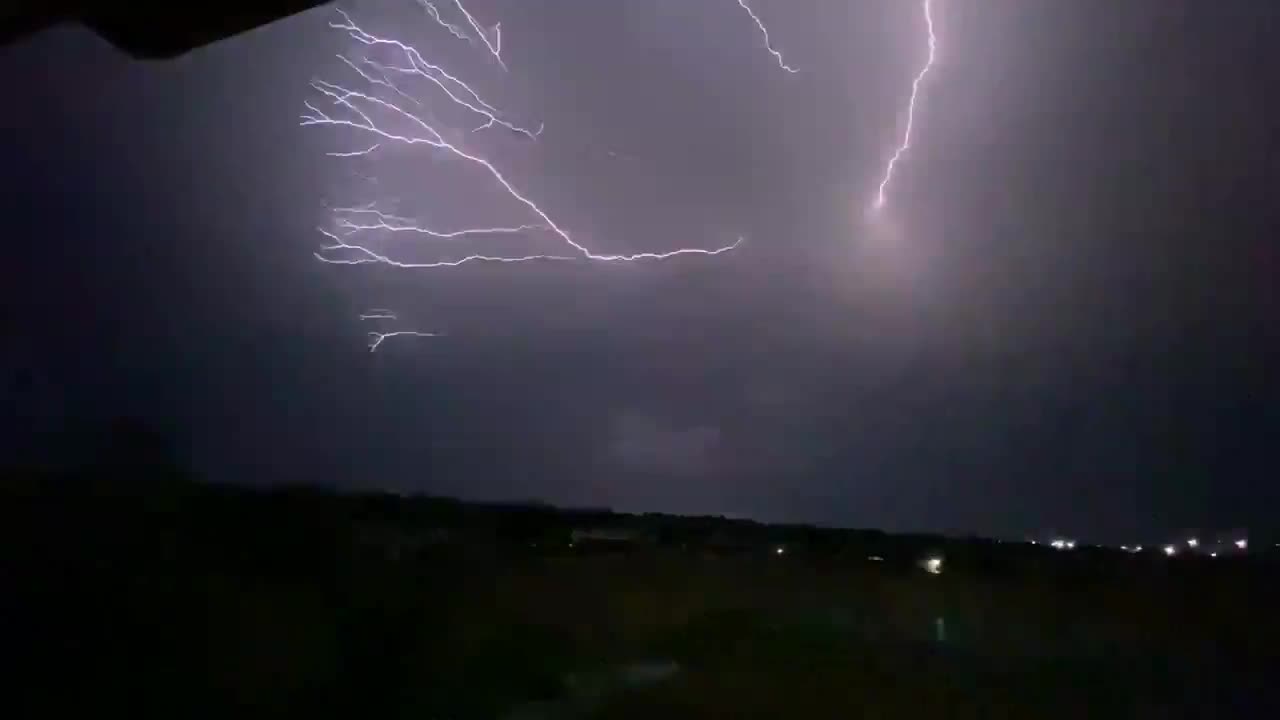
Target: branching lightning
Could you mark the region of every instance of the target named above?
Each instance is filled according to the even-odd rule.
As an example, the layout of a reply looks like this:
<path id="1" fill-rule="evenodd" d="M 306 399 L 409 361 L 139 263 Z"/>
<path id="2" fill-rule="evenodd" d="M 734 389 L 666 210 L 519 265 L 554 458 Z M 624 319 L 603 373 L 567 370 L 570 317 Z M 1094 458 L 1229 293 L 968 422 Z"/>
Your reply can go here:
<path id="1" fill-rule="evenodd" d="M 354 40 L 368 46 L 384 45 L 398 49 L 409 63 L 408 67 L 396 66 L 385 66 L 364 58 L 359 64 L 344 56 L 338 56 L 342 61 L 368 82 L 388 88 L 416 104 L 421 104 L 418 100 L 408 96 L 389 80 L 386 73 L 393 72 L 424 78 L 442 90 L 452 102 L 486 119 L 476 130 L 486 129 L 497 125 L 535 140 L 542 130 L 531 131 L 500 118 L 496 108 L 483 100 L 475 90 L 463 81 L 436 65 L 427 62 L 416 49 L 396 40 L 378 37 L 368 33 L 356 25 L 345 12 L 338 10 L 343 18 L 343 23 L 330 23 L 330 27 L 346 31 Z M 360 66 L 367 65 L 383 72 L 382 78 L 372 75 Z M 398 107 L 393 109 L 416 120 L 414 116 Z M 361 95 L 352 93 L 354 97 L 368 97 Z M 455 89 L 460 90 L 463 94 L 456 93 Z"/>
<path id="2" fill-rule="evenodd" d="M 383 264 L 400 268 L 432 268 L 453 267 L 472 262 L 516 263 L 583 259 L 597 261 L 661 260 L 683 255 L 718 255 L 736 248 L 742 240 L 715 249 L 683 248 L 670 251 L 627 254 L 597 254 L 575 240 L 545 210 L 518 188 L 489 160 L 450 141 L 426 114 L 413 111 L 405 104 L 382 93 L 360 91 L 321 79 L 310 84 L 322 100 L 305 102 L 308 113 L 301 117 L 302 126 L 325 126 L 355 130 L 374 141 L 367 149 L 330 154 L 347 157 L 367 155 L 390 146 L 424 146 L 482 170 L 513 200 L 531 212 L 533 222 L 512 226 L 435 230 L 408 219 L 384 214 L 372 208 L 343 208 L 334 211 L 335 232 L 322 227 L 318 230 L 330 241 L 314 254 L 322 262 L 344 265 Z M 377 36 L 358 26 L 346 13 L 339 11 L 342 20 L 329 25 L 344 32 L 361 45 L 389 50 L 400 56 L 402 64 L 383 64 L 367 58 L 354 59 L 340 56 L 344 64 L 370 85 L 384 89 L 417 107 L 423 104 L 390 79 L 394 74 L 428 81 L 454 105 L 482 119 L 476 130 L 500 126 L 533 140 L 542 130 L 532 131 L 512 123 L 493 105 L 484 100 L 474 88 L 437 65 L 426 61 L 417 49 L 397 40 Z M 399 261 L 358 241 L 363 233 L 413 233 L 436 239 L 455 239 L 476 236 L 513 235 L 540 231 L 550 233 L 569 246 L 573 252 L 561 256 L 543 253 L 518 256 L 471 254 L 460 259 L 423 262 Z M 460 2 L 456 4 L 501 63 L 498 30 L 492 44 Z M 375 116 L 393 118 L 395 126 L 374 120 Z"/>
<path id="3" fill-rule="evenodd" d="M 436 333 L 413 331 L 404 331 L 376 332 L 372 331 L 368 333 L 369 341 L 369 352 L 375 352 L 382 343 L 389 338 L 400 337 L 419 337 L 423 338 L 436 337 L 440 336 Z"/>
<path id="4" fill-rule="evenodd" d="M 339 216 L 335 221 L 336 226 L 351 233 L 380 230 L 394 233 L 405 232 L 420 234 L 440 239 L 454 239 L 472 236 L 520 235 L 530 231 L 547 229 L 545 225 L 528 224 L 511 227 L 469 228 L 451 231 L 437 231 L 409 219 L 383 213 L 373 208 L 337 208 L 332 212 L 344 214 L 373 216 L 373 221 L 358 221 L 347 217 Z"/>
<path id="5" fill-rule="evenodd" d="M 449 32 L 456 38 L 470 42 L 471 38 L 457 26 L 446 21 L 442 17 L 439 11 L 433 3 L 426 0 L 418 0 L 434 21 Z"/>
<path id="6" fill-rule="evenodd" d="M 878 210 L 886 204 L 886 190 L 891 180 L 896 163 L 910 147 L 915 108 L 921 84 L 932 67 L 936 56 L 936 38 L 931 11 L 931 0 L 924 0 L 923 7 L 928 36 L 928 59 L 913 81 L 911 94 L 908 106 L 907 121 L 902 143 L 893 154 L 888 163 L 878 189 L 873 207 Z"/>
<path id="7" fill-rule="evenodd" d="M 496 24 L 491 31 L 495 39 L 491 41 L 474 17 L 468 12 L 460 0 L 454 0 L 457 8 L 464 16 L 504 71 L 508 69 L 501 56 L 501 23 Z"/>
<path id="8" fill-rule="evenodd" d="M 774 56 L 780 68 L 789 73 L 796 73 L 799 71 L 787 65 L 784 60 L 782 54 L 772 46 L 768 31 L 763 21 L 744 0 L 738 0 L 738 4 L 745 10 L 754 22 L 762 34 L 764 39 L 766 48 L 770 54 Z"/>
<path id="9" fill-rule="evenodd" d="M 317 259 L 330 264 L 347 265 L 382 264 L 404 269 L 427 269 L 460 266 L 471 262 L 518 263 L 541 260 L 552 261 L 568 261 L 578 259 L 570 256 L 557 256 L 545 254 L 539 254 L 520 256 L 490 256 L 478 254 L 472 254 L 456 260 L 423 262 L 409 262 L 395 260 L 386 255 L 378 253 L 364 245 L 346 242 L 333 233 L 323 228 L 318 228 L 319 232 L 332 240 L 331 244 L 322 246 L 314 255 Z M 324 253 L 340 253 L 346 251 L 346 256 L 334 257 Z"/>

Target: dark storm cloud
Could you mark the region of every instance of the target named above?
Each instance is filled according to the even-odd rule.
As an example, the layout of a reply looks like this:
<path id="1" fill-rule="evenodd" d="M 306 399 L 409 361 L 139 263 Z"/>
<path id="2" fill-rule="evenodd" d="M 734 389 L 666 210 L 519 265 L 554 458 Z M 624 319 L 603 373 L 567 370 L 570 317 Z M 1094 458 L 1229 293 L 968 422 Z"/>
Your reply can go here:
<path id="1" fill-rule="evenodd" d="M 872 222 L 864 212 L 900 131 L 906 93 L 925 52 L 919 3 L 896 0 L 759 0 L 753 4 L 796 74 L 781 72 L 736 2 L 678 0 L 602 2 L 473 0 L 469 7 L 486 25 L 501 20 L 508 73 L 438 28 L 411 1 L 348 4 L 354 18 L 428 47 L 523 122 L 547 124 L 537 143 L 456 128 L 583 242 L 600 252 L 634 252 L 748 239 L 735 254 L 658 264 L 476 267 L 441 273 L 322 266 L 311 257 L 326 205 L 384 200 L 396 211 L 446 223 L 526 219 L 489 186 L 442 161 L 405 153 L 382 165 L 325 157 L 354 140 L 296 127 L 309 78 L 342 75 L 334 54 L 350 48 L 321 9 L 164 65 L 132 63 L 81 31 L 58 31 L 6 52 L 6 207 L 13 277 L 3 285 L 15 338 L 2 366 L 35 378 L 16 393 L 33 410 L 10 421 L 19 439 L 32 418 L 123 412 L 153 419 L 178 437 L 199 470 L 217 479 L 258 483 L 292 481 L 662 510 L 728 512 L 859 525 L 1015 532 L 1046 526 L 1119 538 L 1171 527 L 1253 523 L 1274 505 L 1275 382 L 1265 360 L 1276 348 L 1276 119 L 1273 3 L 1178 0 L 935 0 L 940 59 L 922 92 L 914 145 L 897 169 L 888 214 Z M 359 311 L 389 306 L 412 328 L 445 331 L 449 337 L 366 350 Z"/>

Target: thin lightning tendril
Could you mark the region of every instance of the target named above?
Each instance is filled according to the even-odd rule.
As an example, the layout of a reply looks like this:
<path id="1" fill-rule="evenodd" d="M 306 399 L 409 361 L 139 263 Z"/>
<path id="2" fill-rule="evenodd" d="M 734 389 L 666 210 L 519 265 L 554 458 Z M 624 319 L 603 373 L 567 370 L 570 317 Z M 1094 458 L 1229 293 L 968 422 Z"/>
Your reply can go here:
<path id="1" fill-rule="evenodd" d="M 439 231 L 420 225 L 409 219 L 383 213 L 373 208 L 337 208 L 332 211 L 338 213 L 373 215 L 375 222 L 358 222 L 345 217 L 339 217 L 335 222 L 338 228 L 347 230 L 349 234 L 364 231 L 372 231 L 405 232 L 421 234 L 440 239 L 453 239 L 479 235 L 488 235 L 521 234 L 535 230 L 545 230 L 546 226 L 542 225 L 528 224 L 512 227 L 472 228 L 452 231 Z"/>
<path id="2" fill-rule="evenodd" d="M 916 102 L 921 84 L 933 65 L 936 57 L 936 38 L 931 11 L 931 0 L 924 0 L 923 5 L 926 24 L 928 32 L 928 60 L 913 81 L 911 94 L 908 106 L 907 121 L 902 143 L 893 154 L 888 163 L 882 180 L 879 185 L 873 207 L 878 210 L 886 204 L 886 190 L 891 180 L 896 163 L 906 151 L 910 148 Z"/>
<path id="3" fill-rule="evenodd" d="M 531 131 L 498 117 L 499 112 L 495 107 L 481 99 L 478 93 L 466 83 L 438 66 L 426 61 L 416 49 L 399 41 L 375 36 L 358 27 L 345 12 L 338 10 L 344 21 L 340 23 L 330 23 L 330 27 L 346 31 L 354 40 L 368 46 L 386 45 L 401 50 L 409 63 L 409 67 L 384 66 L 365 59 L 363 63 L 383 71 L 384 75 L 380 78 L 370 74 L 349 58 L 339 55 L 340 59 L 370 83 L 390 88 L 398 94 L 420 104 L 417 100 L 406 95 L 386 77 L 386 73 L 393 72 L 422 77 L 437 86 L 456 104 L 484 118 L 486 122 L 475 129 L 486 129 L 497 125 L 535 140 L 542 131 Z M 455 92 L 454 87 L 461 89 L 466 94 L 461 96 Z"/>
<path id="4" fill-rule="evenodd" d="M 362 320 L 394 320 L 398 319 L 396 313 L 392 310 L 380 308 L 375 308 L 367 311 L 358 317 Z"/>
<path id="5" fill-rule="evenodd" d="M 334 242 L 331 244 L 322 246 L 319 252 L 313 253 L 318 260 L 329 264 L 346 265 L 381 264 L 404 269 L 428 269 L 448 267 L 455 267 L 474 262 L 497 263 L 519 263 L 542 260 L 547 261 L 569 261 L 578 259 L 574 257 L 540 254 L 510 257 L 506 256 L 490 256 L 474 254 L 456 260 L 423 262 L 408 262 L 395 260 L 383 254 L 378 253 L 365 246 L 347 242 L 322 227 L 317 230 Z M 349 255 L 337 258 L 328 256 L 322 253 L 347 251 Z"/>
<path id="6" fill-rule="evenodd" d="M 380 143 L 374 143 L 368 148 L 361 150 L 342 152 L 329 152 L 325 154 L 332 157 L 346 158 L 362 156 L 371 154 L 380 147 Z"/>
<path id="7" fill-rule="evenodd" d="M 660 260 L 682 255 L 717 255 L 735 249 L 744 240 L 740 237 L 732 244 L 713 249 L 685 248 L 659 253 L 597 254 L 573 239 L 546 211 L 512 184 L 491 162 L 450 142 L 425 118 L 388 99 L 322 80 L 313 80 L 311 87 L 341 113 L 330 114 L 311 101 L 304 102 L 309 113 L 301 116 L 301 126 L 326 126 L 351 128 L 377 138 L 374 148 L 349 154 L 364 155 L 383 145 L 426 146 L 478 167 L 487 173 L 512 199 L 525 206 L 540 221 L 515 227 L 483 228 L 446 232 L 433 230 L 368 209 L 348 209 L 334 220 L 338 228 L 346 231 L 345 238 L 321 227 L 319 231 L 332 241 L 314 255 L 325 263 L 349 265 L 379 263 L 402 268 L 428 268 L 453 267 L 472 262 L 518 263 L 542 260 L 561 261 L 580 259 L 599 261 Z M 508 257 L 473 254 L 457 260 L 426 262 L 406 262 L 395 260 L 351 239 L 354 234 L 367 231 L 415 232 L 438 238 L 520 233 L 536 229 L 549 231 L 571 247 L 577 256 L 541 254 Z M 347 14 L 339 11 L 344 22 L 330 24 L 364 45 L 392 47 L 402 52 L 410 67 L 385 66 L 368 61 L 358 63 L 342 56 L 345 63 L 366 81 L 405 96 L 386 76 L 391 72 L 410 74 L 429 80 L 455 104 L 487 120 L 477 130 L 498 125 L 534 139 L 538 135 L 499 118 L 499 110 L 485 101 L 468 85 L 439 67 L 425 61 L 416 49 L 401 42 L 372 35 L 356 25 Z M 382 112 L 401 119 L 416 130 L 412 135 L 394 131 L 374 121 L 371 112 Z M 348 215 L 369 212 L 377 222 L 359 222 Z M 368 72 L 364 65 L 377 69 L 381 76 Z"/>
<path id="8" fill-rule="evenodd" d="M 441 16 L 439 11 L 433 3 L 426 0 L 419 0 L 419 2 L 434 21 L 449 32 L 456 38 L 469 42 L 471 38 L 457 26 L 447 22 Z"/>
<path id="9" fill-rule="evenodd" d="M 500 23 L 495 25 L 492 31 L 496 40 L 491 41 L 474 17 L 467 11 L 460 0 L 454 0 L 457 8 L 465 17 L 490 52 L 495 58 L 505 72 L 507 67 L 501 56 L 501 28 Z"/>
<path id="10" fill-rule="evenodd" d="M 770 54 L 774 56 L 780 68 L 789 73 L 796 73 L 799 71 L 789 66 L 785 63 L 781 53 L 772 46 L 767 28 L 760 17 L 755 13 L 745 0 L 738 0 L 738 4 L 746 11 L 755 23 L 762 34 L 764 39 L 766 48 Z"/>
<path id="11" fill-rule="evenodd" d="M 419 337 L 423 338 L 440 337 L 437 333 L 414 331 L 406 331 L 374 332 L 372 331 L 368 333 L 369 341 L 369 352 L 376 352 L 379 346 L 388 338 L 401 337 Z"/>

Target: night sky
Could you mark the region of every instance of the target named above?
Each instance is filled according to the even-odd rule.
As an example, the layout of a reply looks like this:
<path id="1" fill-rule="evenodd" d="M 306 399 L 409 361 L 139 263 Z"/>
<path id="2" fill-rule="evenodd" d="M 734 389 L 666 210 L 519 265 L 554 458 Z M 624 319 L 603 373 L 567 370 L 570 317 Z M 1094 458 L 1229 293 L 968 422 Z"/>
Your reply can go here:
<path id="1" fill-rule="evenodd" d="M 486 24 L 502 23 L 505 74 L 485 51 L 450 37 L 409 0 L 344 4 L 362 27 L 415 44 L 523 123 L 547 125 L 537 143 L 498 130 L 472 134 L 420 83 L 414 91 L 466 147 L 489 158 L 581 242 L 600 252 L 645 252 L 746 241 L 730 254 L 629 264 L 572 262 L 414 270 L 326 265 L 314 258 L 331 205 L 367 203 L 448 225 L 530 220 L 488 182 L 424 148 L 345 160 L 324 155 L 369 145 L 357 132 L 298 126 L 312 79 L 353 80 L 334 54 L 354 49 L 325 7 L 165 63 L 133 61 L 83 29 L 62 28 L 1 51 L 6 269 L 0 289 L 7 328 L 1 352 L 4 454 L 25 463 L 72 452 L 62 428 L 115 417 L 137 417 L 163 430 L 192 469 L 211 480 L 259 485 L 292 483 L 846 525 L 1009 534 L 1053 529 L 1111 542 L 1183 528 L 1262 526 L 1280 506 L 1276 358 L 1280 358 L 1280 49 L 1280 6 L 1254 0 L 934 0 L 939 59 L 921 89 L 913 146 L 897 167 L 888 206 L 874 218 L 866 210 L 904 126 L 906 101 L 927 49 L 920 4 L 903 0 L 754 0 L 794 75 L 781 71 L 734 0 L 472 0 L 467 7 Z M 438 338 L 393 338 L 370 354 L 359 313 L 378 306 L 397 311 L 396 328 L 445 332 Z M 456 241 L 440 251 L 566 250 L 547 236 Z"/>

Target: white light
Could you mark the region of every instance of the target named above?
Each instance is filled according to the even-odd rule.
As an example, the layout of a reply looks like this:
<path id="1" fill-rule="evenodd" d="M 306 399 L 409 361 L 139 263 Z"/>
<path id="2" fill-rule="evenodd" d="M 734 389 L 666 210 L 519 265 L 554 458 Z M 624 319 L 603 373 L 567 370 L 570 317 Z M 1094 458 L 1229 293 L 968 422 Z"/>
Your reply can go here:
<path id="1" fill-rule="evenodd" d="M 931 574 L 941 574 L 943 565 L 943 559 L 939 557 L 931 557 L 926 560 L 923 565 L 924 569 Z"/>
<path id="2" fill-rule="evenodd" d="M 1166 545 L 1163 549 L 1164 553 L 1168 556 L 1174 556 L 1177 552 L 1176 546 L 1172 545 Z"/>
<path id="3" fill-rule="evenodd" d="M 1215 552 L 1211 552 L 1210 555 L 1211 558 L 1215 558 L 1219 555 L 1218 554 L 1215 550 Z"/>
<path id="4" fill-rule="evenodd" d="M 775 549 L 775 554 L 780 555 L 784 554 L 784 548 L 780 546 Z"/>
<path id="5" fill-rule="evenodd" d="M 1187 545 L 1192 548 L 1197 548 L 1199 545 L 1198 539 L 1193 537 L 1187 540 Z"/>
<path id="6" fill-rule="evenodd" d="M 1142 552 L 1143 548 L 1140 544 L 1134 548 L 1134 552 Z"/>
<path id="7" fill-rule="evenodd" d="M 886 204 L 886 190 L 892 178 L 895 166 L 905 152 L 911 148 L 911 140 L 917 101 L 921 84 L 935 62 L 937 41 L 931 11 L 930 0 L 924 0 L 923 7 L 925 21 L 928 33 L 928 59 L 912 83 L 911 93 L 907 108 L 907 120 L 904 135 L 900 145 L 890 158 L 879 186 L 872 208 L 878 210 Z"/>
<path id="8" fill-rule="evenodd" d="M 1126 545 L 1123 545 L 1119 547 L 1124 551 L 1129 552 L 1130 548 Z"/>
<path id="9" fill-rule="evenodd" d="M 1235 541 L 1235 546 L 1239 549 L 1243 550 L 1247 548 L 1247 539 L 1239 539 Z"/>
<path id="10" fill-rule="evenodd" d="M 1050 543 L 1053 548 L 1060 550 L 1066 548 L 1066 541 L 1059 539 L 1055 539 Z"/>
<path id="11" fill-rule="evenodd" d="M 883 562 L 884 558 L 880 556 L 874 555 L 868 557 L 868 560 L 878 562 Z"/>
<path id="12" fill-rule="evenodd" d="M 1065 544 L 1067 549 L 1074 549 L 1077 543 L 1073 540 L 1068 540 Z"/>

